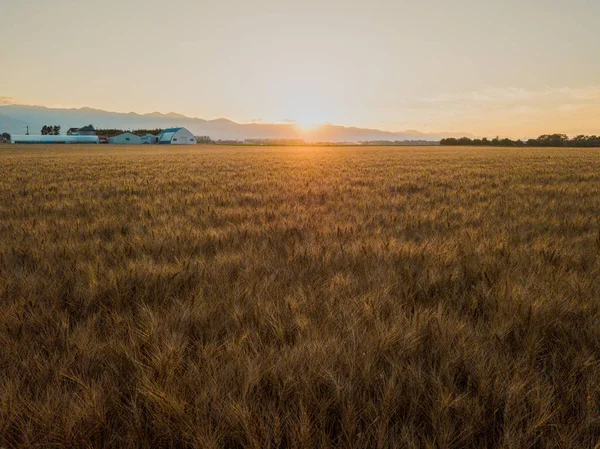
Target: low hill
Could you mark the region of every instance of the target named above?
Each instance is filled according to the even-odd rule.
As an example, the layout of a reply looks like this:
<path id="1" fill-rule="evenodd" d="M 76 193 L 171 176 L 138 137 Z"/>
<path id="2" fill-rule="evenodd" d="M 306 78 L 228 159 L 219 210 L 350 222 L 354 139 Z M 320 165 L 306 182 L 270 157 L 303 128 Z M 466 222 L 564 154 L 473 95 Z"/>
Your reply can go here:
<path id="1" fill-rule="evenodd" d="M 423 133 L 415 130 L 396 132 L 340 126 L 329 124 L 322 125 L 311 131 L 304 131 L 293 124 L 242 124 L 223 118 L 211 120 L 189 117 L 174 113 L 165 114 L 157 112 L 145 114 L 111 112 L 92 108 L 60 109 L 37 106 L 15 105 L 0 106 L 0 131 L 18 134 L 25 133 L 25 127 L 29 124 L 31 133 L 38 133 L 43 125 L 60 125 L 64 131 L 72 127 L 78 127 L 91 124 L 98 128 L 135 129 L 149 129 L 182 126 L 187 128 L 196 135 L 209 136 L 215 140 L 274 139 L 302 139 L 307 141 L 332 142 L 352 142 L 386 140 L 392 141 L 403 140 L 416 140 L 437 141 L 446 137 L 464 136 L 466 133 Z"/>

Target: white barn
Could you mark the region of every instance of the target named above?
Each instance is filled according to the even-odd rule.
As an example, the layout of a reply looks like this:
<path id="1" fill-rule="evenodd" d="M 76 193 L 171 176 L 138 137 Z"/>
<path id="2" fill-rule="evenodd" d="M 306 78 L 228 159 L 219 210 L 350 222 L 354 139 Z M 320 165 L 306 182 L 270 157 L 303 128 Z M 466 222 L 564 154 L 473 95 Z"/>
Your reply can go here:
<path id="1" fill-rule="evenodd" d="M 175 144 L 173 145 L 197 144 L 196 139 L 190 131 L 185 128 L 170 128 L 165 130 L 158 134 L 158 144 Z"/>
<path id="2" fill-rule="evenodd" d="M 91 136 L 92 135 L 11 135 L 11 142 L 14 143 L 48 144 L 83 144 L 87 143 L 92 144 L 99 144 L 99 137 L 95 135 Z"/>
<path id="3" fill-rule="evenodd" d="M 108 137 L 108 143 L 113 144 L 142 144 L 142 138 L 130 132 L 124 132 L 114 136 Z"/>

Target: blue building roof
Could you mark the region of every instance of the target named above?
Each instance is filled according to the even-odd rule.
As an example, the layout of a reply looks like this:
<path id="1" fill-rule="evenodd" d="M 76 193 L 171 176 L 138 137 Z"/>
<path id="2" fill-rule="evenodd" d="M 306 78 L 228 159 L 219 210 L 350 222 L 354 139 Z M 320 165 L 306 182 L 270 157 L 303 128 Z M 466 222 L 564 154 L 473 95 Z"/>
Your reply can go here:
<path id="1" fill-rule="evenodd" d="M 175 133 L 181 129 L 183 128 L 179 127 L 177 128 L 169 128 L 162 131 L 156 136 L 161 136 L 165 133 Z"/>

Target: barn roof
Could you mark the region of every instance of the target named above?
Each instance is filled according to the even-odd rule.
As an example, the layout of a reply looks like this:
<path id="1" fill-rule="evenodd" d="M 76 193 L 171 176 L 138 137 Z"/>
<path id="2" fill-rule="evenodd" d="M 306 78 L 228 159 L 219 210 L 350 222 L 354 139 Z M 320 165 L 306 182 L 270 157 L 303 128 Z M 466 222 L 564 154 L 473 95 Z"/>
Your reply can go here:
<path id="1" fill-rule="evenodd" d="M 176 127 L 178 128 L 169 128 L 165 129 L 158 134 L 158 136 L 160 136 L 166 133 L 175 133 L 180 130 L 184 128 L 180 127 Z"/>
<path id="2" fill-rule="evenodd" d="M 120 132 L 111 136 L 112 137 L 121 136 L 119 135 L 129 134 L 137 136 L 135 133 L 128 131 L 122 131 L 124 132 Z"/>

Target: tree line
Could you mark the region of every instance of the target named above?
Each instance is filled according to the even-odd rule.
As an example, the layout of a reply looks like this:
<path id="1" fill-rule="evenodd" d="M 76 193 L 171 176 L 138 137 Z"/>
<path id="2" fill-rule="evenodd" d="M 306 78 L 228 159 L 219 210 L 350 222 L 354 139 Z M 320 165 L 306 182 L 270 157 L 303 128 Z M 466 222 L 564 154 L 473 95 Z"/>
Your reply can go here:
<path id="1" fill-rule="evenodd" d="M 102 136 L 104 135 L 109 137 L 114 136 L 120 134 L 124 132 L 130 132 L 139 136 L 144 136 L 142 135 L 149 134 L 156 135 L 163 131 L 163 129 L 158 128 L 156 129 L 138 129 L 130 131 L 121 129 L 96 129 L 96 134 Z"/>
<path id="2" fill-rule="evenodd" d="M 453 146 L 491 146 L 514 147 L 600 147 L 600 137 L 593 135 L 581 135 L 571 138 L 564 134 L 548 134 L 542 135 L 535 139 L 522 140 L 518 139 L 514 140 L 507 138 L 501 138 L 497 137 L 490 140 L 488 138 L 476 139 L 472 139 L 467 137 L 457 138 L 445 138 L 440 141 L 440 145 Z"/>
<path id="3" fill-rule="evenodd" d="M 59 125 L 49 125 L 51 126 L 44 125 L 41 130 L 41 134 L 44 135 L 60 135 L 61 126 Z"/>

